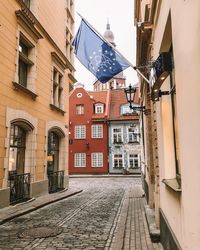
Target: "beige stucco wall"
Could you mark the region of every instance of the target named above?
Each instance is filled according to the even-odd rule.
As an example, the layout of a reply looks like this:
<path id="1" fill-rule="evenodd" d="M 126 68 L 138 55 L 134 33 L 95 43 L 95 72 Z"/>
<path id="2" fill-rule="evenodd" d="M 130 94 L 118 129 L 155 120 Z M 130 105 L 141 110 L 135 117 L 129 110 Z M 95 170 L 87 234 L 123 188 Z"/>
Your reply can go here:
<path id="1" fill-rule="evenodd" d="M 158 57 L 161 47 L 162 40 L 169 12 L 171 8 L 172 26 L 172 33 L 175 69 L 176 92 L 177 102 L 178 131 L 179 143 L 179 152 L 182 182 L 182 193 L 179 194 L 169 189 L 161 181 L 160 200 L 160 204 L 161 208 L 164 212 L 169 223 L 183 249 L 191 250 L 198 250 L 200 245 L 200 224 L 199 220 L 200 208 L 200 203 L 197 194 L 200 189 L 200 180 L 199 159 L 200 137 L 199 129 L 200 117 L 199 113 L 200 101 L 200 88 L 198 75 L 200 68 L 200 42 L 200 31 L 199 27 L 200 19 L 199 11 L 200 7 L 200 2 L 197 0 L 193 1 L 161 1 L 159 18 L 157 22 L 154 35 L 153 52 L 154 60 Z M 170 111 L 168 102 L 170 97 L 164 95 L 161 101 L 157 103 L 158 135 L 159 162 L 160 170 L 160 180 L 167 178 L 175 178 L 175 172 L 173 150 L 173 142 L 170 117 Z M 162 88 L 165 91 L 167 87 L 167 79 Z"/>
<path id="2" fill-rule="evenodd" d="M 21 9 L 21 7 L 17 0 L 0 1 L 0 14 L 1 18 L 0 35 L 0 87 L 1 91 L 0 96 L 0 190 L 2 187 L 3 181 L 7 175 L 8 167 L 5 160 L 8 156 L 9 140 L 7 137 L 9 128 L 5 123 L 11 119 L 7 117 L 7 110 L 10 109 L 14 113 L 26 113 L 27 117 L 31 117 L 37 121 L 34 126 L 36 130 L 35 156 L 34 171 L 34 182 L 39 182 L 46 179 L 46 156 L 47 128 L 51 129 L 46 125 L 53 121 L 60 129 L 64 135 L 66 143 L 63 142 L 64 148 L 62 152 L 62 165 L 61 170 L 65 170 L 68 175 L 68 148 L 67 144 L 68 128 L 68 111 L 69 79 L 68 77 L 69 69 L 65 70 L 61 69 L 64 79 L 63 90 L 65 115 L 55 110 L 51 110 L 50 105 L 52 102 L 52 65 L 57 65 L 51 56 L 51 52 L 56 52 L 62 59 L 62 55 L 42 31 L 37 28 L 43 37 L 37 41 L 31 35 L 29 31 L 19 25 L 14 11 Z M 57 45 L 65 55 L 66 9 L 65 10 L 66 0 L 59 0 L 59 2 L 45 0 L 43 1 L 33 0 L 35 8 L 35 15 Z M 12 82 L 17 80 L 17 62 L 18 64 L 17 54 L 19 35 L 20 30 L 35 46 L 35 70 L 33 76 L 35 82 L 33 91 L 39 96 L 34 100 L 24 92 L 14 89 Z M 3 184 L 7 186 L 6 180 Z"/>

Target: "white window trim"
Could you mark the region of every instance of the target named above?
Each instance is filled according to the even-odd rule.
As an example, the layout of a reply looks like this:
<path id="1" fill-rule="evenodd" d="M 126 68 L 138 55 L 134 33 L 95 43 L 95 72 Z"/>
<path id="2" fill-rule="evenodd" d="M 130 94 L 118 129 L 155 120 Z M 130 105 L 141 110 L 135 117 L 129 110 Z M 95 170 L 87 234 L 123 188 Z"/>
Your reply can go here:
<path id="1" fill-rule="evenodd" d="M 121 139 L 122 139 L 121 143 L 123 143 L 124 140 L 123 135 L 123 127 L 121 126 L 119 127 L 113 127 L 112 130 L 112 143 L 114 143 L 114 129 L 121 129 Z"/>
<path id="2" fill-rule="evenodd" d="M 124 154 L 122 153 L 116 153 L 112 155 L 113 162 L 112 160 L 113 164 L 112 165 L 113 169 L 122 169 L 124 168 Z M 114 167 L 114 161 L 115 157 L 114 156 L 117 155 L 122 155 L 122 168 L 117 167 L 117 168 Z"/>
<path id="3" fill-rule="evenodd" d="M 74 167 L 78 168 L 82 168 L 86 167 L 86 153 L 75 153 L 74 156 Z M 78 166 L 76 166 L 76 155 L 79 155 L 77 154 L 82 154 L 84 157 L 84 165 Z"/>
<path id="4" fill-rule="evenodd" d="M 128 168 L 134 169 L 138 169 L 140 166 L 139 158 L 139 154 L 135 153 L 130 153 L 132 154 L 128 154 Z M 132 167 L 130 165 L 130 157 L 131 159 L 130 155 L 137 155 L 138 165 L 138 167 L 134 167 L 136 166 Z M 131 158 L 134 159 L 136 159 L 136 157 Z"/>
<path id="5" fill-rule="evenodd" d="M 129 141 L 129 129 L 133 127 L 128 126 L 130 127 L 127 127 L 127 139 L 128 143 L 134 142 L 132 143 L 137 142 L 139 143 L 140 142 L 139 133 L 139 128 L 136 124 L 136 127 L 132 129 L 136 130 L 134 131 L 137 135 L 135 136 L 137 136 L 137 140 L 133 141 L 135 140 L 131 141 Z"/>
<path id="6" fill-rule="evenodd" d="M 78 140 L 85 139 L 86 137 L 86 125 L 76 125 L 74 128 L 74 138 Z M 84 136 L 83 137 L 79 137 L 77 138 L 76 128 L 78 128 L 79 127 L 83 127 L 84 129 Z"/>
<path id="7" fill-rule="evenodd" d="M 104 105 L 102 104 L 95 104 L 95 112 L 96 114 L 100 114 L 104 113 Z M 98 109 L 99 107 L 101 111 L 99 112 L 98 113 Z"/>
<path id="8" fill-rule="evenodd" d="M 95 168 L 99 168 L 103 167 L 103 153 L 101 152 L 95 152 L 91 154 L 91 167 Z M 97 158 L 98 158 L 97 160 L 98 164 L 97 165 L 99 166 L 94 166 L 93 157 L 95 154 L 98 154 Z M 101 155 L 102 159 L 102 163 L 100 167 L 99 165 L 99 155 Z"/>
<path id="9" fill-rule="evenodd" d="M 103 125 L 101 124 L 95 124 L 97 125 L 92 125 L 91 128 L 91 138 L 97 139 L 95 138 L 103 138 Z M 97 126 L 101 126 L 101 136 L 98 136 L 98 133 L 96 137 L 95 135 L 94 137 L 93 128 Z"/>

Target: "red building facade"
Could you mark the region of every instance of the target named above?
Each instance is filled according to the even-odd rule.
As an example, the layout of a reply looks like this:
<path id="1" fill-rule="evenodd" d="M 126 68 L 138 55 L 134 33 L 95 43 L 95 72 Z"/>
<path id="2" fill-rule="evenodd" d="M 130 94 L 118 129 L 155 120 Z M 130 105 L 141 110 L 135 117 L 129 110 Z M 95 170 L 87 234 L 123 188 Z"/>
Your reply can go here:
<path id="1" fill-rule="evenodd" d="M 108 130 L 107 119 L 109 112 L 110 91 L 96 92 L 86 91 L 81 84 L 78 84 L 71 94 L 69 100 L 70 105 L 69 118 L 69 174 L 98 174 L 108 173 Z"/>

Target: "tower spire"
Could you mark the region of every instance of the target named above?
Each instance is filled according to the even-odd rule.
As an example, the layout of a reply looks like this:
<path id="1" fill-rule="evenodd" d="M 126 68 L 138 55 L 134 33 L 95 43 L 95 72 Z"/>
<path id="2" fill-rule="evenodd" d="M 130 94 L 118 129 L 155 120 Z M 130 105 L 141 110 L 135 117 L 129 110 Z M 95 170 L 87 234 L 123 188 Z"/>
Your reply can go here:
<path id="1" fill-rule="evenodd" d="M 107 18 L 106 31 L 105 31 L 103 36 L 104 36 L 105 39 L 113 45 L 116 46 L 114 42 L 114 35 L 112 31 L 111 32 L 110 27 L 109 18 Z"/>

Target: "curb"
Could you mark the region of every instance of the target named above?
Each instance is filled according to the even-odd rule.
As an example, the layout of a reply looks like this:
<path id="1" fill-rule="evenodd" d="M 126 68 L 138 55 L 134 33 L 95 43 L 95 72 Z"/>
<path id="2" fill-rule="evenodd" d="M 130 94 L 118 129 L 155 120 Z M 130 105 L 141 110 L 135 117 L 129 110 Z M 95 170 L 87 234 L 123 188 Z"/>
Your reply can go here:
<path id="1" fill-rule="evenodd" d="M 155 219 L 155 215 L 154 210 L 149 207 L 149 205 L 145 205 L 144 207 L 145 209 L 145 213 L 148 226 L 149 232 L 152 242 L 157 243 L 161 242 L 160 241 L 160 230 L 156 228 Z"/>
<path id="2" fill-rule="evenodd" d="M 122 174 L 118 175 L 88 175 L 82 174 L 84 175 L 73 174 L 75 175 L 69 175 L 69 178 L 137 178 L 141 177 L 141 174 L 134 174 L 120 175 Z"/>

